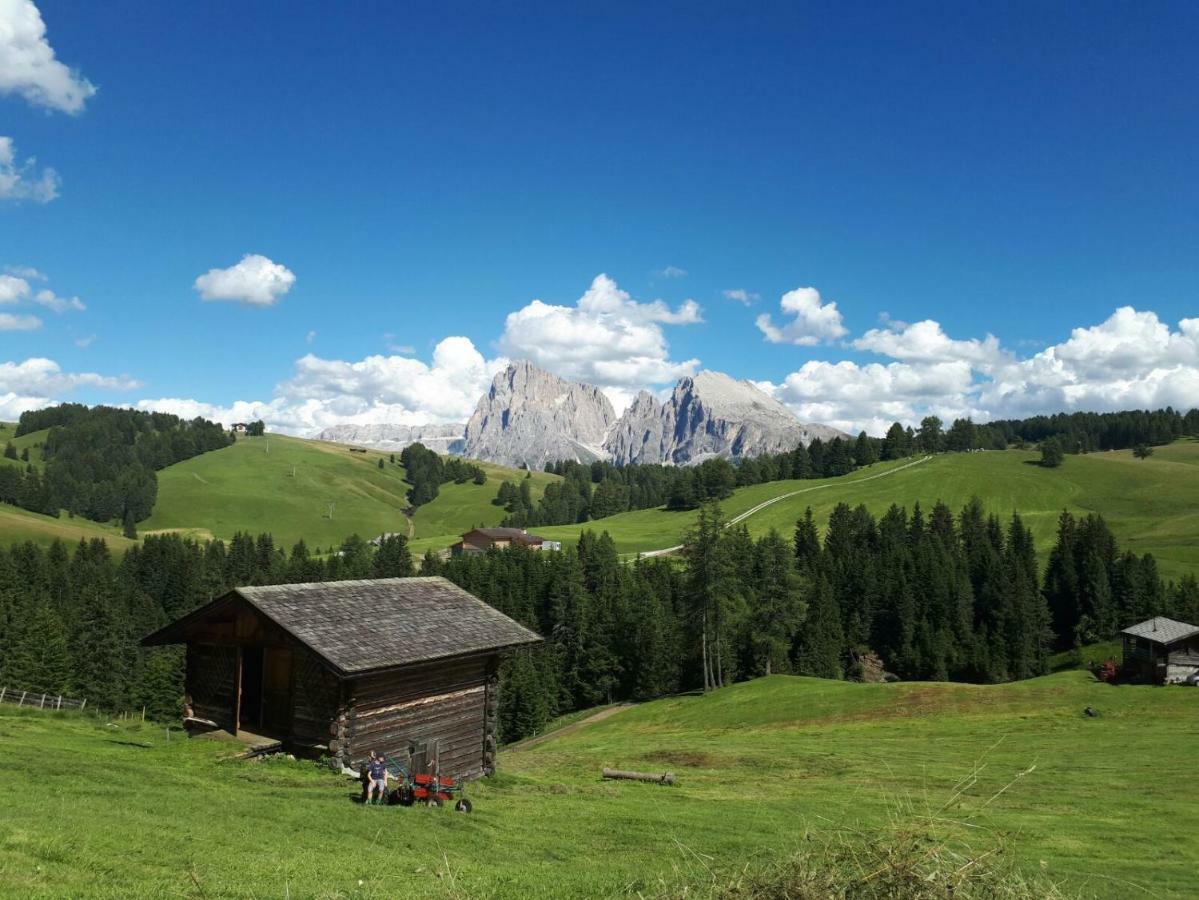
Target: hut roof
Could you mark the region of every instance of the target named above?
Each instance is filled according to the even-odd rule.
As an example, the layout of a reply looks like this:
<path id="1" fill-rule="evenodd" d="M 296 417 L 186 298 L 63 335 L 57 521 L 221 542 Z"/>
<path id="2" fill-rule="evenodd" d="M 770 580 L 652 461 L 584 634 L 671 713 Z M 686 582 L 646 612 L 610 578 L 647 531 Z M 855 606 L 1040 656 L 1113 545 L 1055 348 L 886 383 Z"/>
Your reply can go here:
<path id="1" fill-rule="evenodd" d="M 1124 629 L 1121 633 L 1164 644 L 1169 644 L 1199 634 L 1199 627 L 1164 617 L 1158 616 Z"/>
<path id="2" fill-rule="evenodd" d="M 463 535 L 464 539 L 472 535 L 481 535 L 490 540 L 507 540 L 528 543 L 540 543 L 544 541 L 542 537 L 530 533 L 523 529 L 512 527 L 488 527 L 473 529 Z"/>
<path id="3" fill-rule="evenodd" d="M 541 637 L 443 577 L 416 577 L 249 587 L 241 587 L 142 640 L 147 645 L 184 642 L 188 625 L 218 606 L 240 598 L 344 674 L 356 674 L 449 657 L 538 643 Z"/>

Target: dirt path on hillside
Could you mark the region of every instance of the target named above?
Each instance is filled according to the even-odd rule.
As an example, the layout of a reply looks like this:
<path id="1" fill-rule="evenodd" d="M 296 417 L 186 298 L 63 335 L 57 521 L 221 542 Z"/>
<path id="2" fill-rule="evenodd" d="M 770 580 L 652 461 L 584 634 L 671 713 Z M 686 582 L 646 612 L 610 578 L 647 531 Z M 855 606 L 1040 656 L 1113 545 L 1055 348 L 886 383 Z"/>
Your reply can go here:
<path id="1" fill-rule="evenodd" d="M 613 705 L 599 712 L 559 729 L 523 740 L 504 748 L 506 752 L 526 750 L 551 740 L 571 734 L 591 725 L 631 708 L 636 704 L 625 704 Z"/>
<path id="2" fill-rule="evenodd" d="M 843 483 L 832 482 L 796 490 L 771 498 L 732 518 L 724 527 L 728 527 L 738 524 L 758 512 L 778 502 L 799 495 L 832 487 L 845 487 L 889 476 L 929 461 L 932 457 L 926 456 L 892 469 Z M 681 544 L 666 548 L 643 552 L 641 556 L 654 557 L 674 553 L 683 549 L 684 545 Z"/>

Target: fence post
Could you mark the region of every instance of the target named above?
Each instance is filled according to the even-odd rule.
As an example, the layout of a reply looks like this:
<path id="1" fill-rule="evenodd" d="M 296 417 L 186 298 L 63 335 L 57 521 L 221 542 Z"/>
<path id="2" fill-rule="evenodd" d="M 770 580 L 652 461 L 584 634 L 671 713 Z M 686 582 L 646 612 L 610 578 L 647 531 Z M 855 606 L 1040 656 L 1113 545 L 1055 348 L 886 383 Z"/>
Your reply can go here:
<path id="1" fill-rule="evenodd" d="M 62 695 L 58 695 L 57 706 L 57 710 L 61 710 L 62 706 Z"/>
<path id="2" fill-rule="evenodd" d="M 45 701 L 46 699 L 46 695 L 47 694 L 43 693 L 39 707 L 39 709 L 44 709 Z"/>
<path id="3" fill-rule="evenodd" d="M 27 692 L 26 691 L 22 691 L 22 695 L 19 702 L 19 706 L 23 706 L 23 702 L 25 698 Z"/>
<path id="4" fill-rule="evenodd" d="M 84 698 L 80 707 L 81 712 L 82 711 L 86 705 L 87 700 L 88 699 Z"/>
<path id="5" fill-rule="evenodd" d="M 0 703 L 2 703 L 6 692 L 6 686 L 2 686 L 4 687 L 0 687 Z"/>

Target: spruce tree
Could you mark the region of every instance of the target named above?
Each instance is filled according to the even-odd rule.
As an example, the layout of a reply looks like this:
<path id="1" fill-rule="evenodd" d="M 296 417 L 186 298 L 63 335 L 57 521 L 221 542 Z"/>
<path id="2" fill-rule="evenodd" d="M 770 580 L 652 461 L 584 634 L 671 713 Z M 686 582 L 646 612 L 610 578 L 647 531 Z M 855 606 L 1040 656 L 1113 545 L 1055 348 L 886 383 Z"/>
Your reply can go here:
<path id="1" fill-rule="evenodd" d="M 801 585 L 792 549 L 773 528 L 769 534 L 758 541 L 754 549 L 753 590 L 750 596 L 748 633 L 755 674 L 769 674 L 787 671 L 790 652 L 798 629 L 806 610 L 801 594 Z"/>
<path id="2" fill-rule="evenodd" d="M 831 585 L 823 573 L 818 573 L 810 583 L 807 594 L 807 616 L 799 633 L 795 658 L 795 670 L 800 674 L 826 678 L 842 678 L 843 641 L 841 625 L 841 613 Z"/>
<path id="3" fill-rule="evenodd" d="M 71 656 L 62 622 L 46 603 L 42 602 L 32 608 L 24 622 L 18 622 L 13 643 L 7 648 L 3 669 L 3 678 L 11 687 L 26 691 L 70 696 L 72 692 L 72 677 Z"/>
<path id="4" fill-rule="evenodd" d="M 413 564 L 406 535 L 392 534 L 383 538 L 374 554 L 371 574 L 371 578 L 385 578 L 410 577 L 413 573 Z"/>

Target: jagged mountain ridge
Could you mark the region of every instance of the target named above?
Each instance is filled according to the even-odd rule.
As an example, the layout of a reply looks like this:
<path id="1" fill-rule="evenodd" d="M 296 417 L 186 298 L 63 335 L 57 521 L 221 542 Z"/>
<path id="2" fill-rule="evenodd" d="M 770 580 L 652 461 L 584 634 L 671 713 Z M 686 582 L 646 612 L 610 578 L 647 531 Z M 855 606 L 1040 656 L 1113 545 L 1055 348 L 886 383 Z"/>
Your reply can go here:
<path id="1" fill-rule="evenodd" d="M 602 444 L 617 418 L 609 399 L 597 387 L 564 379 L 543 370 L 526 361 L 514 362 L 496 375 L 488 392 L 480 400 L 465 429 L 463 455 L 506 465 L 541 469 L 547 462 L 563 459 L 590 461 L 605 458 Z"/>
<path id="2" fill-rule="evenodd" d="M 634 463 L 696 464 L 710 458 L 737 459 L 788 450 L 819 437 L 826 440 L 846 434 L 828 426 L 802 423 L 788 408 L 748 381 L 739 381 L 721 373 L 707 371 L 681 379 L 664 402 L 643 390 L 619 418 L 600 388 L 554 375 L 522 360 L 497 373 L 466 426 L 337 426 L 321 432 L 320 438 L 387 449 L 400 449 L 384 442 L 420 441 L 433 449 L 515 467 L 542 468 L 547 462 L 570 458 L 579 461 L 609 460 L 619 465 Z"/>
<path id="3" fill-rule="evenodd" d="M 465 425 L 461 424 L 427 425 L 413 426 L 390 424 L 371 424 L 363 425 L 346 423 L 324 429 L 315 436 L 317 440 L 357 445 L 383 450 L 398 451 L 413 443 L 418 442 L 439 453 L 461 455 Z"/>
<path id="4" fill-rule="evenodd" d="M 722 373 L 705 371 L 680 380 L 669 398 L 663 403 L 644 390 L 627 409 L 604 444 L 609 458 L 618 465 L 637 463 L 695 464 L 712 457 L 735 459 L 791 450 L 799 443 L 807 444 L 817 437 L 826 440 L 845 434 L 829 426 L 802 423 L 788 408 L 748 381 L 738 381 Z"/>

